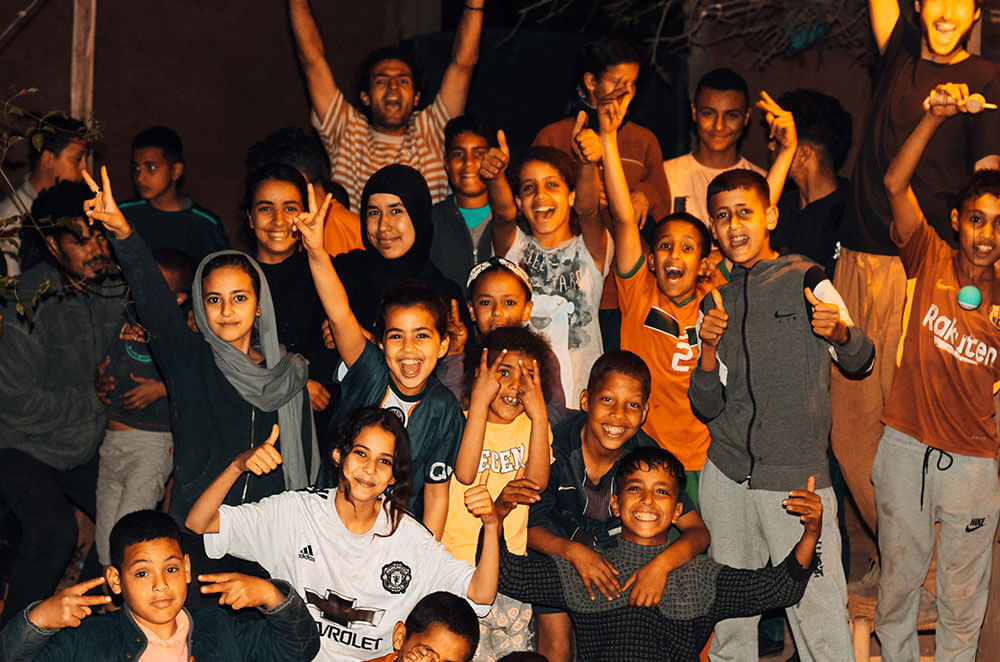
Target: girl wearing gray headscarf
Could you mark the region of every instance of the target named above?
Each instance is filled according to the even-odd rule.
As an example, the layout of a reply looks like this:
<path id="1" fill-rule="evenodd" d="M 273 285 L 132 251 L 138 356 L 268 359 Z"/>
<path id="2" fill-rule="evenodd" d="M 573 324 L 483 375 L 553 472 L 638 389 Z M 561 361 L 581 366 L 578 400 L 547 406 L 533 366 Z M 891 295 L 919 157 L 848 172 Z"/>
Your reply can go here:
<path id="1" fill-rule="evenodd" d="M 106 174 L 101 192 L 90 179 L 97 197 L 88 203 L 87 215 L 102 222 L 113 235 L 112 243 L 135 300 L 140 319 L 148 333 L 153 357 L 163 374 L 169 395 L 174 446 L 174 478 L 169 511 L 182 524 L 191 506 L 206 487 L 244 451 L 266 442 L 274 424 L 281 425 L 276 445 L 284 461 L 277 470 L 260 476 L 249 473 L 240 477 L 224 501 L 232 506 L 314 483 L 320 460 L 307 389 L 307 363 L 300 355 L 285 353 L 277 340 L 275 318 L 266 279 L 254 259 L 238 251 L 224 251 L 207 256 L 199 266 L 193 284 L 191 298 L 198 332 L 191 329 L 145 243 L 132 229 L 114 202 Z"/>

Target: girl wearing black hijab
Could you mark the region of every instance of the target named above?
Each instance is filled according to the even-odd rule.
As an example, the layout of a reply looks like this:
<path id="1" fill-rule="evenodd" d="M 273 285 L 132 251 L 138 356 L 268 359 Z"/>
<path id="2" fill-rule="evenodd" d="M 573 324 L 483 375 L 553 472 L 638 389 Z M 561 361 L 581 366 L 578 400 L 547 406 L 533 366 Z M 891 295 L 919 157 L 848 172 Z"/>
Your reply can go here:
<path id="1" fill-rule="evenodd" d="M 417 170 L 401 164 L 393 164 L 376 171 L 368 181 L 362 193 L 360 211 L 362 240 L 366 250 L 357 250 L 335 257 L 334 264 L 347 292 L 351 308 L 362 327 L 372 330 L 386 286 L 392 282 L 414 280 L 426 285 L 451 306 L 451 300 L 461 304 L 464 300 L 461 288 L 443 275 L 430 259 L 430 250 L 433 233 L 431 215 L 432 201 L 426 182 Z M 395 220 L 408 214 L 409 222 Z M 397 212 L 401 206 L 404 214 Z M 457 308 L 464 311 L 464 304 Z"/>

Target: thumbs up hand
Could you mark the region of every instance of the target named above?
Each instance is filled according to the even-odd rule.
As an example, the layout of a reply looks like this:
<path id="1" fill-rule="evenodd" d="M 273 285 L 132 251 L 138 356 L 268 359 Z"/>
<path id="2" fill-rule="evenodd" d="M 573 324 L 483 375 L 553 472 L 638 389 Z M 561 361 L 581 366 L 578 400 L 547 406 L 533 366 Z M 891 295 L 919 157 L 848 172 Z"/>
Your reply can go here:
<path id="1" fill-rule="evenodd" d="M 510 162 L 510 151 L 507 144 L 505 134 L 501 129 L 497 133 L 498 147 L 492 147 L 483 158 L 480 168 L 480 177 L 484 180 L 492 180 L 501 177 L 504 173 Z"/>
<path id="2" fill-rule="evenodd" d="M 818 299 L 808 286 L 804 291 L 806 300 L 813 308 L 811 324 L 815 334 L 829 341 L 842 345 L 849 341 L 849 332 L 846 324 L 841 321 L 839 308 L 836 304 L 826 303 Z"/>
<path id="3" fill-rule="evenodd" d="M 782 503 L 787 512 L 799 515 L 799 518 L 807 532 L 814 535 L 818 538 L 821 532 L 823 507 L 821 499 L 815 492 L 815 476 L 808 476 L 806 489 L 802 490 L 793 490 L 789 492 L 788 497 Z"/>
<path id="4" fill-rule="evenodd" d="M 495 505 L 498 517 L 502 520 L 519 505 L 529 505 L 540 500 L 540 486 L 525 477 L 525 468 L 523 464 L 517 471 L 514 478 L 504 488 L 496 500 Z"/>
<path id="5" fill-rule="evenodd" d="M 728 315 L 724 308 L 721 294 L 717 289 L 713 289 L 711 293 L 715 307 L 711 309 L 707 312 L 702 320 L 699 332 L 699 336 L 704 346 L 715 348 L 728 328 Z"/>
<path id="6" fill-rule="evenodd" d="M 242 472 L 248 471 L 258 476 L 269 473 L 277 468 L 282 462 L 282 458 L 275 446 L 279 436 L 279 426 L 275 424 L 269 437 L 260 445 L 244 452 L 234 459 L 233 464 Z"/>
<path id="7" fill-rule="evenodd" d="M 603 150 L 599 136 L 593 129 L 585 128 L 587 123 L 587 114 L 582 109 L 578 114 L 572 132 L 572 148 L 575 157 L 584 164 L 596 164 L 603 158 Z"/>
<path id="8" fill-rule="evenodd" d="M 491 473 L 488 467 L 481 474 L 478 484 L 470 487 L 465 491 L 464 500 L 467 509 L 473 516 L 478 517 L 485 525 L 496 525 L 499 520 L 493 500 L 488 490 L 487 486 Z"/>

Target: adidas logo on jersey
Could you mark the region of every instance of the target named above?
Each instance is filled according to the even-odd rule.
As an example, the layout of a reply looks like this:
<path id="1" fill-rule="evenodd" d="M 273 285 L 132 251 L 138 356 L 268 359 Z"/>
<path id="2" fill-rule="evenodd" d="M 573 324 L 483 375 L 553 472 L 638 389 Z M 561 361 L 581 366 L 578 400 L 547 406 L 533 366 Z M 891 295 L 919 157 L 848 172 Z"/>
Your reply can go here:
<path id="1" fill-rule="evenodd" d="M 311 545 L 307 545 L 299 551 L 298 556 L 299 559 L 315 562 Z"/>

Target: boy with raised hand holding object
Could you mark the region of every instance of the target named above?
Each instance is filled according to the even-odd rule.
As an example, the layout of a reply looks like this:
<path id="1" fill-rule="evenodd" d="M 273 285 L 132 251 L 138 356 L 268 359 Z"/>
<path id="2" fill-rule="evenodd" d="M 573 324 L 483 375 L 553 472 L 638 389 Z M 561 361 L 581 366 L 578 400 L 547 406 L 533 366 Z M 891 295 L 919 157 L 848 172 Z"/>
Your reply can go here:
<path id="1" fill-rule="evenodd" d="M 854 659 L 846 609 L 847 589 L 840 558 L 840 538 L 836 523 L 836 500 L 830 482 L 826 451 L 831 417 L 827 392 L 832 354 L 843 371 L 863 375 L 873 360 L 872 342 L 851 321 L 821 267 L 797 255 L 779 256 L 770 243 L 770 233 L 777 224 L 777 210 L 770 201 L 767 182 L 757 172 L 734 169 L 716 177 L 708 187 L 708 202 L 716 238 L 725 257 L 734 264 L 731 280 L 703 300 L 699 362 L 691 377 L 689 393 L 694 413 L 707 423 L 712 437 L 700 484 L 701 512 L 712 534 L 711 556 L 718 562 L 750 569 L 781 558 L 795 544 L 797 528 L 775 509 L 786 491 L 815 475 L 827 518 L 823 549 L 834 562 L 822 565 L 795 610 L 786 610 L 801 660 L 841 661 Z M 713 659 L 750 659 L 756 656 L 756 618 L 729 620 L 719 624 L 710 649 Z"/>
<path id="2" fill-rule="evenodd" d="M 957 231 L 958 249 L 954 252 L 935 232 L 910 184 L 918 165 L 935 132 L 967 109 L 968 85 L 951 83 L 936 86 L 924 102 L 925 115 L 891 163 L 883 181 L 892 211 L 891 233 L 910 283 L 897 369 L 882 419 L 885 427 L 872 470 L 882 565 L 875 625 L 886 662 L 914 659 L 919 655 L 916 627 L 920 591 L 935 548 L 935 525 L 940 523 L 936 577 L 938 618 L 935 634 L 935 660 L 974 660 L 988 597 L 993 536 L 1000 513 L 1000 492 L 997 481 L 997 434 L 992 397 L 1000 387 L 1000 366 L 997 361 L 1000 320 L 1000 289 L 996 285 L 995 265 L 1000 256 L 1000 170 L 978 170 L 959 191 L 957 207 L 950 212 L 951 227 Z"/>
<path id="3" fill-rule="evenodd" d="M 967 39 L 981 14 L 982 0 L 923 0 L 914 2 L 916 25 L 901 10 L 901 0 L 868 0 L 871 27 L 878 51 L 877 73 L 852 176 L 851 198 L 846 210 L 841 237 L 842 248 L 833 279 L 853 317 L 874 341 L 879 357 L 869 377 L 852 381 L 834 372 L 831 381 L 831 400 L 835 414 L 831 443 L 859 511 L 871 531 L 877 527 L 870 475 L 876 449 L 883 432 L 882 413 L 891 389 L 906 297 L 906 274 L 889 231 L 893 213 L 883 185 L 883 177 L 905 139 L 923 119 L 922 101 L 936 85 L 960 80 L 992 102 L 1000 96 L 1000 65 L 968 52 Z M 930 224 L 944 241 L 955 248 L 955 235 L 947 219 L 956 202 L 954 196 L 970 174 L 979 169 L 1000 167 L 1000 124 L 991 110 L 977 115 L 970 114 L 942 125 L 934 134 L 914 170 L 911 186 Z"/>

